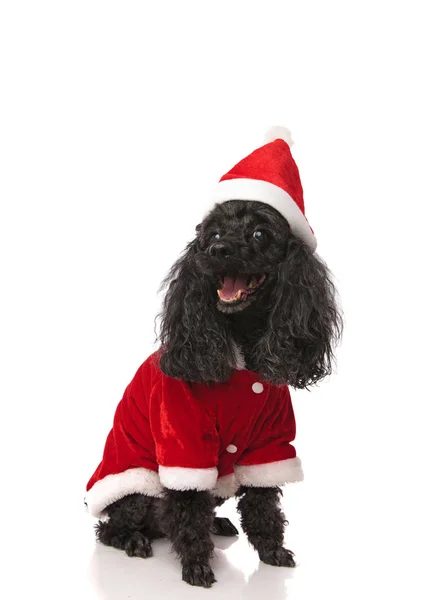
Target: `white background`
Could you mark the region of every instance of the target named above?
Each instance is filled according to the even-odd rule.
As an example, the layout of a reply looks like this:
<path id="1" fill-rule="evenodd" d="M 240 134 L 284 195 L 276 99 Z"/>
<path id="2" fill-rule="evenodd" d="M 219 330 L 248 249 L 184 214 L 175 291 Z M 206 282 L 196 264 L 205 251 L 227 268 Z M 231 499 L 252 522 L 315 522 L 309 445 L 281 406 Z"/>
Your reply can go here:
<path id="1" fill-rule="evenodd" d="M 420 138 L 420 40 L 416 1 L 300 2 L 141 2 L 77 1 L 25 2 L 6 0 L 0 4 L 1 381 L 2 557 L 2 597 L 115 599 L 155 597 L 274 598 L 419 598 L 419 427 Z M 277 124 L 291 128 L 295 142 L 293 152 L 302 175 L 308 218 L 319 240 L 318 250 L 336 275 L 347 323 L 336 375 L 310 392 L 293 393 L 298 429 L 296 448 L 304 463 L 306 482 L 285 489 L 285 508 L 289 519 L 288 544 L 297 554 L 298 569 L 278 569 L 260 564 L 245 540 L 218 540 L 214 568 L 218 583 L 209 592 L 182 584 L 179 567 L 165 541 L 155 544 L 155 557 L 146 562 L 94 544 L 91 518 L 82 511 L 83 488 L 99 461 L 116 404 L 138 366 L 154 348 L 154 317 L 160 307 L 159 283 L 193 234 L 211 187 L 234 163 L 260 145 L 267 127 Z M 234 506 L 221 509 L 235 516 Z"/>

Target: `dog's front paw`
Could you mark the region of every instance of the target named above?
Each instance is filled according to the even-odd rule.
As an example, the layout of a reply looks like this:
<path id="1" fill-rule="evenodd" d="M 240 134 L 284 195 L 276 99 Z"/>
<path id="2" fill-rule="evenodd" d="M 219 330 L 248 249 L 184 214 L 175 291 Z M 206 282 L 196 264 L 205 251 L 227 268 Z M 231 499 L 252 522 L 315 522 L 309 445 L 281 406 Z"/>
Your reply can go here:
<path id="1" fill-rule="evenodd" d="M 186 582 L 191 585 L 204 587 L 209 589 L 216 581 L 213 572 L 209 565 L 207 564 L 189 563 L 191 564 L 184 565 L 182 569 L 182 579 Z"/>
<path id="2" fill-rule="evenodd" d="M 141 533 L 138 532 L 133 534 L 126 540 L 124 545 L 124 549 L 128 556 L 132 557 L 136 557 L 147 558 L 152 556 L 152 549 L 151 544 L 148 538 Z"/>
<path id="3" fill-rule="evenodd" d="M 259 550 L 259 556 L 262 561 L 266 564 L 275 566 L 294 567 L 296 566 L 293 552 L 281 546 L 274 548 L 266 548 Z"/>
<path id="4" fill-rule="evenodd" d="M 220 517 L 215 516 L 213 523 L 211 527 L 211 533 L 216 535 L 227 536 L 233 536 L 238 535 L 239 532 L 236 528 L 228 518 Z"/>

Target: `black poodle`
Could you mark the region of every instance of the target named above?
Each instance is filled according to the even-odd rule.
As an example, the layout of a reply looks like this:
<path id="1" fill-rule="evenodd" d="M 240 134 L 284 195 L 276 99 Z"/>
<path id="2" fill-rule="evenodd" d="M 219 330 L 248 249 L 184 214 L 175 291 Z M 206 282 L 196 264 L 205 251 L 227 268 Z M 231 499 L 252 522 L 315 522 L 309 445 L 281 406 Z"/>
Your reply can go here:
<path id="1" fill-rule="evenodd" d="M 159 366 L 163 373 L 173 378 L 210 385 L 228 381 L 241 349 L 246 369 L 258 374 L 261 380 L 277 386 L 289 385 L 295 388 L 307 388 L 331 373 L 334 346 L 341 334 L 342 323 L 333 283 L 326 266 L 299 237 L 293 234 L 287 221 L 278 211 L 261 201 L 230 200 L 216 205 L 196 229 L 196 236 L 170 271 L 160 288 L 166 291 L 161 314 L 159 340 L 162 349 Z M 206 491 L 165 489 L 162 497 L 156 498 L 141 494 L 130 494 L 107 507 L 108 521 L 97 524 L 97 538 L 103 543 L 125 550 L 129 556 L 152 556 L 151 540 L 167 535 L 181 561 L 183 581 L 208 588 L 216 581 L 210 565 L 213 549 L 211 534 L 234 535 L 238 532 L 229 520 L 215 516 L 214 509 L 225 501 Z M 293 552 L 283 547 L 286 520 L 279 503 L 281 487 L 247 487 L 242 484 L 236 493 L 242 528 L 264 563 L 279 566 L 294 566 Z"/>

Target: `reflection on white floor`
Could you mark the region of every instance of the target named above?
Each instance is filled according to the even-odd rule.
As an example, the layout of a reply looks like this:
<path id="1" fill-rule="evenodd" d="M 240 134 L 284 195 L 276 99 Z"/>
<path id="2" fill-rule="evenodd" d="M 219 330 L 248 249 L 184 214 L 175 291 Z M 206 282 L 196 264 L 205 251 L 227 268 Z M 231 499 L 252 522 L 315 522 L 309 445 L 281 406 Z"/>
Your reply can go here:
<path id="1" fill-rule="evenodd" d="M 418 517 L 421 500 L 416 476 L 419 470 L 410 467 L 416 455 L 402 445 L 400 454 L 391 445 L 389 454 L 385 453 L 386 443 L 371 443 L 369 432 L 362 429 L 357 411 L 341 414 L 345 409 L 332 402 L 329 406 L 310 402 L 303 408 L 311 415 L 301 419 L 301 438 L 297 443 L 305 470 L 305 482 L 286 486 L 281 503 L 290 524 L 286 530 L 285 545 L 296 554 L 296 569 L 280 568 L 262 564 L 242 533 L 238 538 L 214 537 L 215 555 L 212 565 L 217 581 L 211 589 L 192 587 L 181 581 L 181 567 L 167 540 L 153 541 L 154 556 L 148 559 L 130 558 L 124 552 L 96 543 L 93 528 L 95 520 L 83 510 L 84 488 L 101 441 L 93 437 L 89 446 L 75 452 L 74 434 L 79 423 L 72 423 L 63 433 L 69 437 L 55 444 L 66 450 L 56 455 L 47 448 L 45 457 L 34 462 L 41 467 L 28 471 L 12 495 L 4 495 L 3 545 L 7 559 L 0 582 L 0 598 L 26 600 L 41 592 L 43 600 L 160 600 L 165 597 L 174 600 L 199 598 L 265 600 L 421 600 L 419 571 L 421 531 Z M 238 528 L 240 521 L 232 498 L 217 510 L 220 515 L 229 517 Z M 320 436 L 328 412 L 338 426 L 326 436 Z M 377 441 L 382 431 L 389 438 L 390 427 L 386 428 L 377 430 Z"/>
<path id="2" fill-rule="evenodd" d="M 41 479 L 35 470 L 32 498 L 24 491 L 13 498 L 14 518 L 5 519 L 3 530 L 7 561 L 0 582 L 0 598 L 26 600 L 41 592 L 44 599 L 77 600 L 160 600 L 167 597 L 173 600 L 197 598 L 267 600 L 369 600 L 380 599 L 420 600 L 419 554 L 419 522 L 412 517 L 419 509 L 419 493 L 407 485 L 408 479 L 398 484 L 386 480 L 390 463 L 382 463 L 373 447 L 371 453 L 377 471 L 358 469 L 362 462 L 360 456 L 355 469 L 355 452 L 349 461 L 344 452 L 333 454 L 323 463 L 320 451 L 306 452 L 306 481 L 285 487 L 282 504 L 290 524 L 286 531 L 286 547 L 295 552 L 297 563 L 296 569 L 278 568 L 262 564 L 242 533 L 238 538 L 214 537 L 215 555 L 212 565 L 217 581 L 211 589 L 192 587 L 182 582 L 180 563 L 172 553 L 168 540 L 153 541 L 154 556 L 148 559 L 130 558 L 121 551 L 96 543 L 93 528 L 95 520 L 83 510 L 85 456 L 75 457 L 70 471 L 56 468 L 57 478 Z M 217 510 L 219 514 L 228 517 L 239 527 L 239 520 L 233 498 Z M 17 523 L 22 530 L 22 536 L 16 536 Z"/>
<path id="3" fill-rule="evenodd" d="M 161 598 L 167 597 L 170 593 L 173 598 L 197 598 L 203 594 L 217 598 L 257 598 L 264 590 L 269 596 L 281 600 L 287 596 L 287 580 L 293 577 L 293 569 L 271 567 L 261 563 L 253 549 L 249 546 L 242 531 L 239 537 L 229 538 L 214 536 L 215 554 L 212 565 L 217 581 L 211 591 L 189 586 L 181 581 L 181 568 L 179 563 L 170 551 L 169 544 L 166 540 L 158 540 L 153 543 L 154 557 L 146 560 L 127 557 L 123 552 L 95 544 L 89 564 L 89 580 L 98 597 L 105 600 L 121 600 L 121 598 L 142 598 L 154 596 Z M 228 515 L 238 526 L 238 518 L 235 512 L 234 502 L 232 500 L 219 510 L 220 514 Z"/>
<path id="4" fill-rule="evenodd" d="M 413 551 L 396 555 L 393 537 L 398 541 L 407 516 L 403 512 L 394 531 L 387 525 L 388 506 L 379 504 L 378 499 L 365 492 L 365 486 L 348 488 L 338 474 L 337 483 L 325 481 L 309 481 L 287 487 L 282 502 L 291 525 L 287 528 L 286 546 L 296 553 L 297 567 L 293 569 L 272 567 L 261 563 L 242 532 L 238 538 L 214 537 L 215 555 L 212 565 L 217 581 L 210 590 L 188 586 L 182 581 L 180 564 L 170 550 L 168 540 L 153 541 L 154 556 L 148 559 L 129 558 L 121 551 L 95 543 L 92 529 L 93 521 L 87 513 L 80 514 L 79 527 L 75 528 L 73 547 L 78 546 L 78 561 L 82 568 L 77 576 L 81 578 L 73 589 L 78 598 L 109 600 L 159 598 L 186 599 L 207 598 L 299 600 L 371 600 L 375 598 L 400 598 L 410 600 L 420 599 Z M 239 522 L 233 499 L 217 510 L 219 514 L 227 516 L 238 526 Z"/>

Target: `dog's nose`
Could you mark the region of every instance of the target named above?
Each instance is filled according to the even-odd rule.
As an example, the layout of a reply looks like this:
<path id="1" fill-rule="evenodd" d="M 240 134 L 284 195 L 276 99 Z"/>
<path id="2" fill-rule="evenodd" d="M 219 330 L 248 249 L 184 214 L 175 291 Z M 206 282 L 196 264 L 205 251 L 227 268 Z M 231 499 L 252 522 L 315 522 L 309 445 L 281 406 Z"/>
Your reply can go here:
<path id="1" fill-rule="evenodd" d="M 209 253 L 213 256 L 219 258 L 225 258 L 231 255 L 232 254 L 232 250 L 230 248 L 226 243 L 222 242 L 218 242 L 213 244 L 212 244 L 209 249 Z"/>

